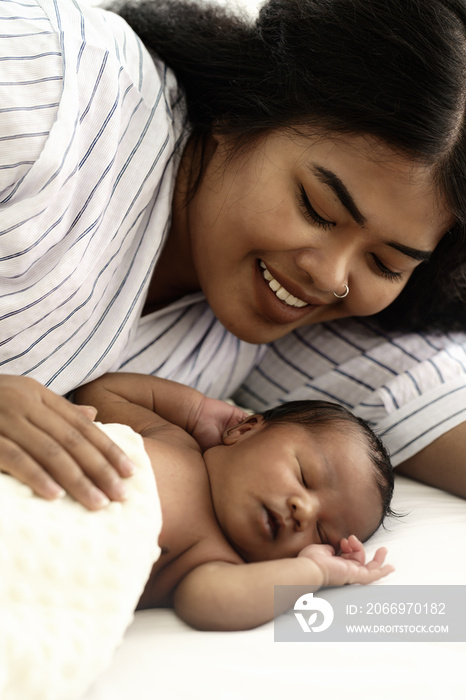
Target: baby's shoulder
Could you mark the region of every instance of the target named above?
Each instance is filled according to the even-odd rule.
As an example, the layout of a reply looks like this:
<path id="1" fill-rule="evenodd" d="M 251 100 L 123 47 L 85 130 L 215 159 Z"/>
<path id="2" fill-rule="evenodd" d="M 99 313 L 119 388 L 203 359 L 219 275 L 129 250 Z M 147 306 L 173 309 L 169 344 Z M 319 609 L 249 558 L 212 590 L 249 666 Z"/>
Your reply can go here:
<path id="1" fill-rule="evenodd" d="M 159 419 L 159 420 L 139 431 L 143 438 L 145 446 L 147 451 L 157 450 L 160 453 L 178 453 L 179 458 L 204 462 L 201 449 L 199 445 L 193 437 L 184 429 L 172 423 Z"/>

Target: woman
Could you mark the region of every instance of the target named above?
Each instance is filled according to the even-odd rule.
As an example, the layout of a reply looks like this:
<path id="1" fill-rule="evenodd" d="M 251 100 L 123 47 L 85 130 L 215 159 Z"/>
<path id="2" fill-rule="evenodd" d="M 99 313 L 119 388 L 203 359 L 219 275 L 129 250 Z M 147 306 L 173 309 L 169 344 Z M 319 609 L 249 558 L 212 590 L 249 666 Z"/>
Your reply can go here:
<path id="1" fill-rule="evenodd" d="M 91 508 L 122 496 L 120 476 L 129 472 L 122 456 L 91 424 L 92 409 L 81 411 L 58 396 L 109 370 L 143 371 L 191 384 L 214 397 L 236 396 L 258 410 L 280 398 L 336 398 L 367 417 L 384 433 L 401 471 L 466 496 L 466 476 L 460 460 L 466 413 L 466 339 L 455 331 L 466 331 L 465 300 L 464 90 L 466 7 L 462 0 L 271 1 L 263 7 L 255 24 L 226 16 L 222 10 L 168 2 L 148 2 L 119 9 L 154 53 L 152 58 L 118 15 L 67 1 L 40 0 L 27 6 L 2 3 L 5 64 L 3 124 L 1 238 L 2 338 L 0 428 L 0 465 L 48 498 L 60 493 L 58 483 Z M 48 479 L 40 466 L 46 462 L 57 483 Z"/>

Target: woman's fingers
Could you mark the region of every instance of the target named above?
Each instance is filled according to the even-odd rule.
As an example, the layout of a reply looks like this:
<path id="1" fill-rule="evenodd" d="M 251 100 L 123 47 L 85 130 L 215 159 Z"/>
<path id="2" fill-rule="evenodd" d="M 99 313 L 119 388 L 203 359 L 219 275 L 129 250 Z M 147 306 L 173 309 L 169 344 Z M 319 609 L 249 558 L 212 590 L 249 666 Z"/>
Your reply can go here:
<path id="1" fill-rule="evenodd" d="M 73 497 L 87 507 L 92 509 L 102 507 L 108 504 L 109 500 L 122 500 L 127 496 L 122 476 L 128 476 L 131 472 L 127 464 L 128 460 L 118 447 L 100 430 L 92 424 L 84 426 L 79 430 L 70 425 L 59 416 L 44 411 L 36 426 L 31 427 L 37 431 L 36 445 L 30 448 L 30 453 L 37 463 L 46 468 L 51 477 Z"/>
<path id="2" fill-rule="evenodd" d="M 28 486 L 38 495 L 46 499 L 53 499 L 65 495 L 64 489 L 59 486 L 53 479 L 21 446 L 7 438 L 0 436 L 0 471 L 9 474 Z"/>
<path id="3" fill-rule="evenodd" d="M 91 446 L 96 448 L 121 477 L 127 477 L 134 473 L 134 465 L 124 452 L 102 431 L 79 409 L 83 408 L 74 405 L 62 398 L 52 394 L 47 400 L 46 405 L 50 407 L 53 414 L 60 417 L 65 421 L 56 426 L 50 420 L 50 414 L 42 416 L 35 416 L 33 423 L 57 439 L 77 460 L 85 465 L 90 456 L 82 451 Z M 57 411 L 57 403 L 61 404 Z M 84 407 L 90 409 L 93 407 Z"/>
<path id="4" fill-rule="evenodd" d="M 47 498 L 53 498 L 62 494 L 64 490 L 88 508 L 97 509 L 106 505 L 111 500 L 122 500 L 125 496 L 125 489 L 122 477 L 130 476 L 134 470 L 134 465 L 124 453 L 108 436 L 92 423 L 96 411 L 91 407 L 77 407 L 29 378 L 2 376 L 0 380 L 0 415 L 0 470 L 10 474 L 32 488 L 37 494 Z"/>
<path id="5" fill-rule="evenodd" d="M 77 410 L 82 413 L 88 418 L 93 422 L 96 418 L 98 412 L 96 408 L 92 406 L 80 405 L 75 405 L 76 410 Z"/>
<path id="6" fill-rule="evenodd" d="M 47 431 L 24 420 L 18 427 L 23 429 L 17 433 L 15 429 L 10 430 L 15 442 L 3 439 L 1 446 L 1 469 L 29 485 L 39 495 L 50 498 L 60 495 L 60 487 L 85 506 L 91 509 L 95 509 L 108 505 L 109 499 L 120 500 L 124 498 L 121 479 L 102 454 L 76 431 L 70 431 L 69 427 L 55 414 L 50 417 L 53 428 L 47 422 L 47 414 L 44 410 L 42 417 L 43 424 Z"/>

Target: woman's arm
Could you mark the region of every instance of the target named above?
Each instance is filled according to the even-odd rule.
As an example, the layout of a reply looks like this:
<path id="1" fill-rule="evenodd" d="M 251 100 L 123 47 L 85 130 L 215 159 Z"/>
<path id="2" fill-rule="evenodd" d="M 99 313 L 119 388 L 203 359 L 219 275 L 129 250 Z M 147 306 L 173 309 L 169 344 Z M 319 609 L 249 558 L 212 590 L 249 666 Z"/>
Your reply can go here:
<path id="1" fill-rule="evenodd" d="M 333 548 L 328 545 L 312 545 L 305 548 L 296 559 L 284 559 L 235 565 L 224 562 L 209 562 L 194 569 L 179 583 L 174 596 L 174 604 L 177 614 L 193 627 L 205 630 L 241 630 L 256 627 L 273 619 L 274 615 L 283 612 L 293 604 L 294 600 L 287 601 L 280 610 L 274 610 L 274 585 L 307 585 L 317 589 L 324 585 L 342 585 L 352 583 L 367 584 L 379 579 L 392 571 L 393 567 L 383 564 L 387 551 L 383 548 L 378 549 L 373 560 L 365 564 L 364 546 L 353 535 L 349 538 L 341 541 L 342 555 L 335 556 Z"/>
<path id="2" fill-rule="evenodd" d="M 418 453 L 397 467 L 396 472 L 432 486 L 445 490 L 466 499 L 466 421 L 443 435 Z"/>

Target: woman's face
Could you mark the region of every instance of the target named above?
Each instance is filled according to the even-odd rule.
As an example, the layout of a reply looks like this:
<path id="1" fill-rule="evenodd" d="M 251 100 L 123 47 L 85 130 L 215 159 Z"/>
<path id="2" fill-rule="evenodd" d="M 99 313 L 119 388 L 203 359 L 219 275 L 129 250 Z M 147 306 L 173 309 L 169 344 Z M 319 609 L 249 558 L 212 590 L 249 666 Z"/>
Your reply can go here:
<path id="1" fill-rule="evenodd" d="M 253 343 L 268 342 L 304 325 L 346 317 L 372 315 L 387 307 L 402 291 L 414 269 L 428 258 L 452 222 L 446 207 L 435 195 L 428 168 L 404 159 L 373 139 L 351 136 L 333 138 L 300 136 L 276 132 L 263 137 L 248 151 L 229 160 L 226 136 L 216 139 L 209 154 L 200 186 L 188 206 L 186 224 L 197 280 L 215 314 L 227 329 L 240 338 Z M 346 284 L 350 292 L 341 300 L 333 294 L 344 294 Z"/>

